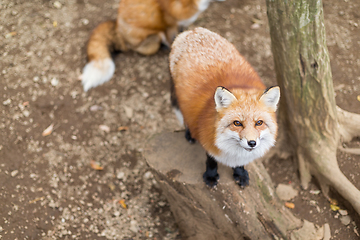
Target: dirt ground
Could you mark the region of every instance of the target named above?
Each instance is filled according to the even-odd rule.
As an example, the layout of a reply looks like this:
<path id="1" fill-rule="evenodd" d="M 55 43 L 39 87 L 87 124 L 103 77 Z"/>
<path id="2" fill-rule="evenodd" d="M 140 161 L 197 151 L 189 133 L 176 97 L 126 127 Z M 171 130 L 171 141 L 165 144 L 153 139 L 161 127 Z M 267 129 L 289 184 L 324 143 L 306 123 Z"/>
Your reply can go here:
<path id="1" fill-rule="evenodd" d="M 181 239 L 167 202 L 147 166 L 142 154 L 147 139 L 155 133 L 180 129 L 170 106 L 168 59 L 169 50 L 162 50 L 154 56 L 146 57 L 130 52 L 115 56 L 116 72 L 111 81 L 84 94 L 78 77 L 86 61 L 85 46 L 91 30 L 102 21 L 116 17 L 118 1 L 74 0 L 45 1 L 1 0 L 0 5 L 0 93 L 1 97 L 0 140 L 0 239 Z M 220 34 L 233 43 L 255 68 L 268 86 L 276 83 L 267 22 L 265 1 L 253 0 L 228 0 L 213 4 L 191 27 L 202 26 Z M 355 0 L 324 1 L 325 19 L 337 104 L 347 110 L 360 114 L 360 2 Z M 291 159 L 285 160 L 273 159 L 266 164 L 275 184 L 289 183 L 301 193 L 294 199 L 295 207 L 292 211 L 299 217 L 321 225 L 329 223 L 333 240 L 359 239 L 359 221 L 352 209 L 335 194 L 334 198 L 340 202 L 340 208 L 347 210 L 351 219 L 345 223 L 339 211 L 331 211 L 329 202 L 317 191 L 318 187 L 315 180 L 308 190 L 301 190 L 295 165 Z M 347 177 L 360 189 L 360 157 L 339 152 L 338 157 L 340 167 Z M 55 127 L 49 136 L 42 136 L 42 132 L 49 126 Z M 359 142 L 355 141 L 347 145 L 360 146 Z M 100 166 L 103 170 L 94 170 Z"/>

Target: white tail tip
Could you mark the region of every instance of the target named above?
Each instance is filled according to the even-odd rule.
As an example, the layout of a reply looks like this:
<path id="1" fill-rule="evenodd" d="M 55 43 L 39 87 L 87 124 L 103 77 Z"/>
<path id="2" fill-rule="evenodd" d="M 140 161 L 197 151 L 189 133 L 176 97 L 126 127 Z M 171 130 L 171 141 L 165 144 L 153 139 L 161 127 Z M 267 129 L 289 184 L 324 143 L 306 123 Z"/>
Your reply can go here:
<path id="1" fill-rule="evenodd" d="M 115 71 L 115 65 L 111 58 L 105 58 L 107 59 L 98 60 L 94 60 L 87 63 L 83 69 L 83 73 L 81 76 L 82 84 L 85 92 L 89 90 L 91 88 L 93 88 L 106 82 L 110 80 L 113 75 Z"/>

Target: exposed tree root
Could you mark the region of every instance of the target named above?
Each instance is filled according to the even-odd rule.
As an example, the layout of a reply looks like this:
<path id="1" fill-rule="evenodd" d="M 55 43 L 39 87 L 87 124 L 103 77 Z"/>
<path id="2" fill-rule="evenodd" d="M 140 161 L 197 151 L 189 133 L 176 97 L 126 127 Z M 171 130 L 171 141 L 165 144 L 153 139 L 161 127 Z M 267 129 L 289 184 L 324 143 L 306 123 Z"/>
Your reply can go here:
<path id="1" fill-rule="evenodd" d="M 358 155 L 360 155 L 360 148 L 349 148 L 339 147 L 340 150 L 347 153 Z"/>
<path id="2" fill-rule="evenodd" d="M 353 138 L 358 137 L 360 136 L 360 115 L 346 111 L 337 106 L 337 110 L 339 125 L 339 131 L 344 142 L 348 142 L 352 140 Z M 339 145 L 339 149 L 344 152 L 352 154 L 360 155 L 360 148 L 345 148 Z"/>
<path id="3" fill-rule="evenodd" d="M 308 146 L 310 151 L 298 151 L 299 167 L 300 176 L 302 185 L 304 188 L 307 187 L 311 179 L 311 175 L 316 177 L 320 185 L 320 187 L 325 197 L 329 199 L 328 192 L 329 194 L 329 187 L 331 186 L 350 203 L 360 216 L 360 192 L 346 177 L 341 171 L 338 165 L 336 155 L 336 150 L 335 146 L 331 146 L 326 142 L 320 143 L 315 146 Z M 324 152 L 327 153 L 325 156 Z"/>
<path id="4" fill-rule="evenodd" d="M 290 147 L 284 149 L 284 145 L 288 146 L 289 143 L 286 129 L 280 129 L 286 132 L 280 132 L 277 146 L 269 153 L 271 158 L 276 155 L 279 158 L 285 159 L 289 158 L 289 155 L 295 155 L 298 160 L 298 166 L 300 177 L 301 185 L 303 189 L 307 189 L 313 175 L 318 181 L 321 189 L 324 196 L 329 200 L 329 188 L 332 187 L 349 202 L 358 213 L 360 216 L 360 192 L 346 177 L 341 171 L 338 165 L 336 154 L 337 147 L 336 146 L 340 140 L 336 141 L 312 143 L 305 143 L 301 146 L 297 146 L 296 151 L 291 154 Z M 355 137 L 360 137 L 360 115 L 345 111 L 338 107 L 337 106 L 340 137 L 342 141 L 350 141 Z M 342 151 L 353 154 L 360 154 L 360 148 L 346 148 L 339 146 L 338 148 Z"/>
<path id="5" fill-rule="evenodd" d="M 359 137 L 360 135 L 360 115 L 346 111 L 337 106 L 337 113 L 339 124 L 339 131 L 342 137 L 342 140 L 346 142 L 350 141 L 355 137 Z"/>

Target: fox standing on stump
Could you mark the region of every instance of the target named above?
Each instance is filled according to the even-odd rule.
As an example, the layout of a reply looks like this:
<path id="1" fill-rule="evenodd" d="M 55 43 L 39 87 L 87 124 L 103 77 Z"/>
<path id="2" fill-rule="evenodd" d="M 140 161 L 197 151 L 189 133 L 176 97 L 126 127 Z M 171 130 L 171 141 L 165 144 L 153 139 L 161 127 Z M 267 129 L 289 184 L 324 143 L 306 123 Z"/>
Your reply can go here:
<path id="1" fill-rule="evenodd" d="M 186 27 L 195 21 L 200 13 L 206 9 L 211 1 L 223 1 L 221 0 L 121 0 L 119 6 L 117 20 L 104 22 L 95 28 L 89 40 L 87 48 L 88 62 L 84 68 L 81 77 L 84 91 L 102 84 L 111 79 L 115 70 L 115 65 L 111 57 L 111 51 L 125 51 L 132 50 L 145 55 L 150 55 L 155 53 L 159 50 L 161 43 L 170 47 L 171 43 L 178 33 L 178 28 Z"/>
<path id="2" fill-rule="evenodd" d="M 174 41 L 170 55 L 170 68 L 173 84 L 172 101 L 179 120 L 185 124 L 186 130 L 186 138 L 191 142 L 197 140 L 207 152 L 206 170 L 203 176 L 206 185 L 215 186 L 219 177 L 217 170 L 217 161 L 233 168 L 233 176 L 238 185 L 243 187 L 249 184 L 249 175 L 243 166 L 254 160 L 263 156 L 275 143 L 277 132 L 277 126 L 275 113 L 280 96 L 279 86 L 266 89 L 258 75 L 248 62 L 242 57 L 233 45 L 217 34 L 203 28 L 197 28 L 193 30 L 181 33 Z"/>

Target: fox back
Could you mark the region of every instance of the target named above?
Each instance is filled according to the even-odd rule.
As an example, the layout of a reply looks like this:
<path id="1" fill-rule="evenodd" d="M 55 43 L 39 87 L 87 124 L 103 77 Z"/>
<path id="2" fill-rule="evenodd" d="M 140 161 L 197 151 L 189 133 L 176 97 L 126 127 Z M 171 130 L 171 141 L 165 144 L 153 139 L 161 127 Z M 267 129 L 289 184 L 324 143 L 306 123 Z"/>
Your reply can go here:
<path id="1" fill-rule="evenodd" d="M 156 53 L 162 44 L 169 47 L 181 28 L 186 27 L 195 21 L 198 17 L 209 5 L 212 0 L 121 0 L 119 4 L 117 19 L 104 22 L 97 26 L 92 33 L 89 40 L 87 48 L 88 62 L 84 68 L 81 77 L 82 83 L 85 91 L 102 84 L 111 79 L 115 71 L 115 65 L 111 57 L 111 53 L 115 51 L 125 52 L 131 50 L 144 55 L 151 55 Z M 217 2 L 222 0 L 213 0 Z"/>
<path id="2" fill-rule="evenodd" d="M 183 117 L 183 122 L 190 132 L 192 138 L 197 139 L 210 156 L 214 157 L 216 161 L 221 162 L 231 167 L 242 166 L 263 155 L 274 145 L 277 132 L 277 126 L 275 113 L 280 95 L 278 86 L 267 90 L 256 72 L 246 60 L 239 53 L 233 45 L 217 34 L 202 28 L 196 29 L 182 33 L 174 41 L 170 55 L 170 69 L 173 80 L 174 89 L 179 109 Z"/>

